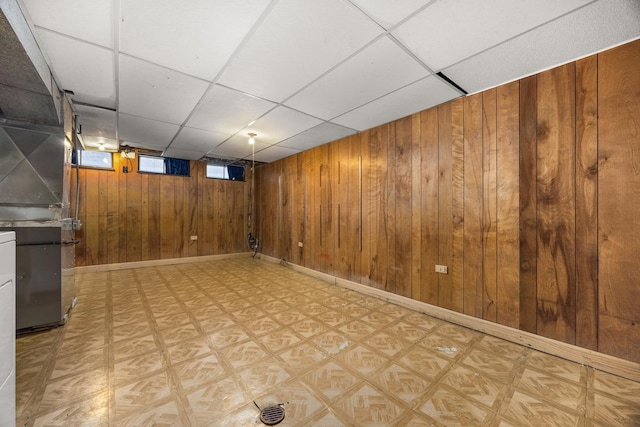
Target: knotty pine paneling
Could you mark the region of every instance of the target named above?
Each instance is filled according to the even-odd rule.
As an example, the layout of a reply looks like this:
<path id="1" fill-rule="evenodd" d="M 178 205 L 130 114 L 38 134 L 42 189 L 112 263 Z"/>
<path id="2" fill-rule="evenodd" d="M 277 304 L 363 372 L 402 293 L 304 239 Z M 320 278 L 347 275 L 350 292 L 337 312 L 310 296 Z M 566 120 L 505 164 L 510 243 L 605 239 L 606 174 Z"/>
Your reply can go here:
<path id="1" fill-rule="evenodd" d="M 241 252 L 248 251 L 246 230 L 248 202 L 248 183 L 218 180 L 206 178 L 206 163 L 191 161 L 191 177 L 183 177 L 137 173 L 137 160 L 123 159 L 115 153 L 113 157 L 114 171 L 80 168 L 80 193 L 79 216 L 85 226 L 75 234 L 81 241 L 76 247 L 76 265 L 80 266 Z M 128 166 L 131 172 L 124 174 L 121 166 Z M 73 168 L 72 173 L 74 188 L 77 170 Z M 73 197 L 71 209 L 75 209 L 75 197 Z M 198 240 L 190 241 L 192 235 L 198 236 Z"/>
<path id="2" fill-rule="evenodd" d="M 597 132 L 598 137 L 597 196 L 598 252 L 598 351 L 631 360 L 640 361 L 640 271 L 638 267 L 638 256 L 640 248 L 640 168 L 638 159 L 640 155 L 640 58 L 640 40 L 599 54 L 597 61 L 597 109 L 598 113 Z"/>
<path id="3" fill-rule="evenodd" d="M 477 94 L 464 98 L 464 185 L 463 216 L 464 220 L 463 231 L 464 235 L 463 282 L 464 303 L 463 312 L 474 317 L 482 317 L 482 304 L 483 290 L 482 286 L 483 240 L 483 171 L 482 156 L 483 152 L 482 125 L 482 94 Z"/>
<path id="4" fill-rule="evenodd" d="M 538 304 L 537 333 L 544 336 L 573 344 L 575 340 L 575 297 L 576 293 L 575 270 L 575 63 L 570 63 L 538 75 L 537 88 L 538 115 L 537 120 L 537 237 L 538 252 L 537 269 L 537 298 Z"/>
<path id="5" fill-rule="evenodd" d="M 637 161 L 640 144 L 640 40 L 627 45 L 511 83 L 435 107 L 312 150 L 259 168 L 261 199 L 258 216 L 277 217 L 275 189 L 280 176 L 296 175 L 306 185 L 300 204 L 307 209 L 298 240 L 306 242 L 295 261 L 304 266 L 460 312 L 631 360 L 640 361 L 640 313 L 635 304 L 640 296 L 640 276 L 636 267 L 640 241 L 640 182 Z M 268 238 L 262 251 L 277 258 L 289 253 Z M 261 218 L 258 235 L 273 236 L 275 224 Z M 359 275 L 353 271 L 351 251 L 359 254 Z M 435 263 L 449 266 L 449 275 L 434 273 Z M 362 229 L 356 227 L 360 205 Z M 358 172 L 343 172 L 358 163 Z"/>
<path id="6" fill-rule="evenodd" d="M 422 238 L 421 245 L 421 287 L 420 296 L 414 295 L 413 297 L 430 304 L 438 305 L 439 295 L 439 274 L 435 273 L 435 266 L 438 262 L 439 244 L 439 229 L 438 225 L 439 211 L 439 172 L 437 167 L 438 161 L 438 142 L 439 138 L 438 127 L 438 108 L 433 108 L 420 113 L 421 161 L 421 234 Z"/>
<path id="7" fill-rule="evenodd" d="M 395 144 L 393 170 L 395 177 L 395 230 L 393 250 L 395 254 L 395 293 L 403 296 L 412 297 L 412 263 L 413 233 L 412 226 L 413 222 L 412 215 L 412 157 L 413 121 L 411 116 L 396 121 L 395 134 Z"/>
<path id="8" fill-rule="evenodd" d="M 497 134 L 496 129 L 497 123 L 497 89 L 491 89 L 483 93 L 483 238 L 483 305 L 482 318 L 492 321 L 497 321 L 497 202 Z"/>
<path id="9" fill-rule="evenodd" d="M 347 227 L 345 231 L 347 233 L 347 237 L 344 242 L 348 252 L 350 270 L 347 273 L 346 278 L 360 282 L 362 276 L 361 271 L 362 235 L 361 231 L 362 203 L 361 166 L 361 135 L 354 135 L 349 138 L 349 152 L 350 160 L 348 166 L 348 178 L 349 184 L 347 188 L 348 208 L 345 213 L 347 217 Z"/>
<path id="10" fill-rule="evenodd" d="M 453 124 L 454 120 L 453 103 L 449 102 L 438 107 L 438 168 L 439 174 L 438 187 L 438 232 L 439 236 L 438 243 L 438 264 L 449 266 L 449 274 L 438 276 L 438 306 L 451 309 L 453 305 L 453 282 L 452 278 L 453 268 L 453 213 L 452 170 Z"/>
<path id="11" fill-rule="evenodd" d="M 519 247 L 519 100 L 519 81 L 497 87 L 497 239 L 497 322 L 504 325 L 519 328 L 519 274 L 520 270 Z"/>
<path id="12" fill-rule="evenodd" d="M 519 212 L 520 234 L 519 238 L 520 252 L 520 276 L 519 285 L 520 329 L 530 332 L 535 333 L 537 326 L 537 193 L 536 189 L 537 155 L 537 82 L 536 75 L 520 80 L 519 113 L 519 130 L 520 134 L 519 163 Z"/>
<path id="13" fill-rule="evenodd" d="M 576 225 L 576 345 L 597 351 L 598 276 L 597 201 L 598 176 L 597 171 L 598 154 L 597 99 L 598 94 L 597 79 L 597 55 L 576 61 Z"/>

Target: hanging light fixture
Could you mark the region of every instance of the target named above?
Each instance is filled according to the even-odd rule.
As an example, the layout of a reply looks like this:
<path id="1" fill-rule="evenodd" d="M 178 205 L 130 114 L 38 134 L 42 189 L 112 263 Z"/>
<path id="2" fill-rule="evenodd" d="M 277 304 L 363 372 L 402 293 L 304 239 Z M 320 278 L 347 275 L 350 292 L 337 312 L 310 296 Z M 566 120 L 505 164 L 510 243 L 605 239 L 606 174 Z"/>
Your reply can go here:
<path id="1" fill-rule="evenodd" d="M 258 135 L 255 133 L 248 133 L 249 137 L 248 142 L 250 145 L 254 145 L 255 143 L 255 139 L 254 137 Z"/>
<path id="2" fill-rule="evenodd" d="M 99 142 L 99 147 L 98 147 L 100 151 L 104 151 L 105 149 L 104 143 L 102 141 L 100 144 Z"/>

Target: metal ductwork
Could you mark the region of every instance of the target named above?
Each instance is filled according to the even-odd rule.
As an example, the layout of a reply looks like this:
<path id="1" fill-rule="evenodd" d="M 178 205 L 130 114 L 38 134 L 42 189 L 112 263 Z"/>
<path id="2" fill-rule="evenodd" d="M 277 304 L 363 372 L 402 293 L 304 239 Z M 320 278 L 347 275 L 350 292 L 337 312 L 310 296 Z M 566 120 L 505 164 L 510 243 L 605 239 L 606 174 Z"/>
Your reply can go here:
<path id="1" fill-rule="evenodd" d="M 58 126 L 61 122 L 61 94 L 51 75 L 50 71 L 25 19 L 17 4 L 9 0 L 0 0 L 0 71 L 0 120 L 5 119 L 40 124 Z"/>
<path id="2" fill-rule="evenodd" d="M 74 267 L 75 263 L 73 221 L 70 217 L 70 170 L 72 146 L 65 134 L 61 93 L 52 78 L 50 71 L 27 23 L 15 0 L 0 0 L 0 231 L 7 230 L 16 231 L 16 327 L 22 331 L 63 323 L 75 302 L 74 283 Z"/>

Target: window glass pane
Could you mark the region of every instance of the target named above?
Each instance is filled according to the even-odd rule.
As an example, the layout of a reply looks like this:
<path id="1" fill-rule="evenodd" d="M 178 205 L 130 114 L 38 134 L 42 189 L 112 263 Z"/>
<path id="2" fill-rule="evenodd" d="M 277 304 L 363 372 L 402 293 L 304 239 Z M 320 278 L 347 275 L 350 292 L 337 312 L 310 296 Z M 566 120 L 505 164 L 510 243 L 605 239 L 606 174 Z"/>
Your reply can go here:
<path id="1" fill-rule="evenodd" d="M 158 173 L 163 174 L 164 172 L 164 159 L 161 157 L 139 155 L 139 171 L 142 172 Z"/>
<path id="2" fill-rule="evenodd" d="M 165 173 L 169 175 L 174 175 L 189 176 L 190 172 L 190 161 L 188 160 L 172 158 L 164 158 Z"/>
<path id="3" fill-rule="evenodd" d="M 243 181 L 245 180 L 244 173 L 244 167 L 240 166 L 229 165 L 227 168 L 230 181 L 231 180 L 239 181 Z"/>
<path id="4" fill-rule="evenodd" d="M 100 151 L 89 151 L 82 150 L 80 153 L 80 166 L 100 168 L 112 169 L 112 153 L 108 152 Z"/>
<path id="5" fill-rule="evenodd" d="M 207 164 L 207 178 L 229 179 L 228 178 L 228 176 L 227 167 L 223 165 L 209 164 Z"/>

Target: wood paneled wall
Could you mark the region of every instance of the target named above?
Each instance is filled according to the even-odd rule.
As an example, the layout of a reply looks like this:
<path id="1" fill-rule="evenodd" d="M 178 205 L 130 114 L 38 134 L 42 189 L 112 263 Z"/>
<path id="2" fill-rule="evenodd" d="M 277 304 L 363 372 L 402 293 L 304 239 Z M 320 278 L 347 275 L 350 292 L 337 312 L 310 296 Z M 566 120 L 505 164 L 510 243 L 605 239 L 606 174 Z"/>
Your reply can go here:
<path id="1" fill-rule="evenodd" d="M 206 162 L 191 161 L 191 173 L 189 177 L 137 173 L 137 159 L 123 159 L 117 154 L 113 154 L 114 171 L 80 168 L 80 193 L 79 216 L 84 225 L 82 230 L 75 232 L 80 241 L 76 248 L 76 265 L 81 266 L 244 252 L 249 250 L 247 240 L 247 219 L 249 183 L 206 178 Z M 76 172 L 73 168 L 71 194 L 75 196 Z M 130 173 L 122 173 L 123 166 L 128 166 Z M 197 240 L 190 240 L 191 236 L 197 236 Z"/>
<path id="2" fill-rule="evenodd" d="M 640 363 L 640 271 L 637 260 L 640 253 L 640 176 L 638 164 L 640 148 L 640 40 L 494 89 L 453 101 L 257 169 L 257 232 L 263 253 L 317 270 L 459 312 Z M 449 274 L 435 274 L 435 264 L 447 265 Z"/>

